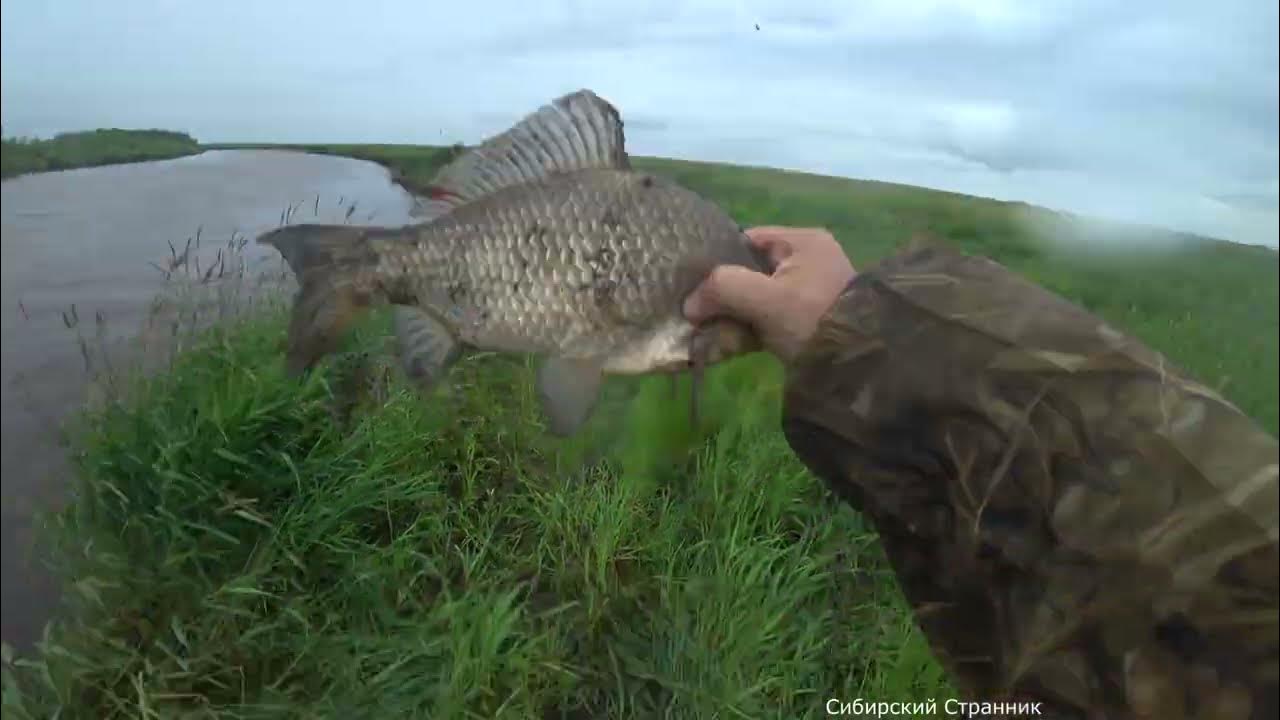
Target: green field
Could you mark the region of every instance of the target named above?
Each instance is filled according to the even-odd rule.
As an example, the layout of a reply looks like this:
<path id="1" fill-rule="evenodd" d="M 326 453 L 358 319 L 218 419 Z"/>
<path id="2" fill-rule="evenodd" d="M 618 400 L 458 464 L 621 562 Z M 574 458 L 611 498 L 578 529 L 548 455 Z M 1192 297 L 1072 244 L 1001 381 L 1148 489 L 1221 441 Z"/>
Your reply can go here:
<path id="1" fill-rule="evenodd" d="M 49 139 L 6 138 L 0 141 L 0 177 L 8 178 L 24 174 L 132 162 L 166 159 L 198 153 L 201 149 L 198 141 L 183 133 L 161 130 L 98 129 L 90 131 L 63 133 Z"/>
<path id="2" fill-rule="evenodd" d="M 71 609 L 31 659 L 5 665 L 5 717 L 157 717 L 786 717 L 823 717 L 825 700 L 918 701 L 951 694 L 913 625 L 869 527 L 798 465 L 778 431 L 781 368 L 768 357 L 743 358 L 711 372 L 700 428 L 688 426 L 687 380 L 673 403 L 665 381 L 612 382 L 607 400 L 582 438 L 556 442 L 541 431 L 529 358 L 477 356 L 456 367 L 449 387 L 423 402 L 375 361 L 386 339 L 385 317 L 363 324 L 350 343 L 353 353 L 303 382 L 285 380 L 281 360 L 284 306 L 269 303 L 207 334 L 165 371 L 89 410 L 75 439 L 78 500 L 49 524 Z M 1138 336 L 1226 395 L 1274 434 L 1277 428 L 1278 272 L 1276 251 L 1160 233 L 1081 224 L 1033 208 L 900 186 L 698 163 L 644 159 L 636 162 L 718 200 L 743 224 L 822 225 L 832 230 L 862 267 L 923 232 L 1006 263 Z M 410 186 L 423 184 L 448 151 L 395 146 L 310 147 L 384 162 Z M 1048 226 L 1074 246 L 1126 242 L 1124 251 L 1077 252 L 1047 238 Z"/>

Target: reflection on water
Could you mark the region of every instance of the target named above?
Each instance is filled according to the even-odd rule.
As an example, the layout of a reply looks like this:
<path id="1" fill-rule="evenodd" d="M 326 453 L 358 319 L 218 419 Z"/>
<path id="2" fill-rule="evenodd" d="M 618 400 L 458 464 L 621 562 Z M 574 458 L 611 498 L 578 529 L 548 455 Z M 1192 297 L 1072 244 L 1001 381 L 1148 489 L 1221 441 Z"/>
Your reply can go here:
<path id="1" fill-rule="evenodd" d="M 38 638 L 58 593 L 40 569 L 32 547 L 32 511 L 60 501 L 68 466 L 57 439 L 57 424 L 83 400 L 86 376 L 78 347 L 61 314 L 73 305 L 82 321 L 104 317 L 107 341 L 137 333 L 163 280 L 160 270 L 185 251 L 205 269 L 217 261 L 217 252 L 234 236 L 253 237 L 287 219 L 292 222 L 339 222 L 392 225 L 410 222 L 414 199 L 390 181 L 386 170 L 374 164 L 342 158 L 275 151 L 218 151 L 170 161 L 104 167 L 23 177 L 2 182 L 3 248 L 1 301 L 3 381 L 3 567 L 1 580 L 4 642 L 22 648 Z M 251 268 L 280 265 L 278 254 L 249 242 L 244 255 Z"/>

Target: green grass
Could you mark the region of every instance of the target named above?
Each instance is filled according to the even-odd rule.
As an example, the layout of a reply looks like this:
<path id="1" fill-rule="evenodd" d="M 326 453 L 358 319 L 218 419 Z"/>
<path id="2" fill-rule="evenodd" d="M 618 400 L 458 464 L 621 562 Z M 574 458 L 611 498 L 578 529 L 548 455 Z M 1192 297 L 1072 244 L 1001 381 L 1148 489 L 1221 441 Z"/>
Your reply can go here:
<path id="1" fill-rule="evenodd" d="M 75 438 L 77 501 L 50 520 L 49 537 L 67 586 L 70 609 L 31 658 L 5 665 L 6 717 L 213 717 L 822 717 L 825 700 L 916 701 L 952 695 L 911 620 L 870 528 L 799 465 L 777 430 L 782 372 L 768 357 L 738 360 L 711 372 L 702 426 L 688 427 L 686 382 L 676 403 L 663 379 L 615 383 L 585 436 L 560 443 L 542 433 L 528 357 L 478 356 L 459 365 L 446 389 L 424 402 L 378 364 L 335 363 L 305 381 L 289 381 L 282 373 L 283 306 L 268 305 L 208 332 L 166 372 L 137 381 L 132 391 L 87 412 Z M 669 175 L 719 201 L 744 224 L 823 225 L 835 231 L 859 266 L 875 261 L 917 233 L 934 233 L 1005 262 L 1141 337 L 1228 396 L 1275 434 L 1277 418 L 1277 261 L 1273 251 L 1186 238 L 1157 251 L 1085 255 L 1062 251 L 1028 229 L 1026 207 L 891 185 L 744 168 L 641 158 L 639 165 Z M 377 160 L 411 183 L 423 183 L 448 151 L 394 146 L 308 147 Z M 360 327 L 349 348 L 378 357 L 388 329 L 383 316 Z M 334 415 L 349 397 L 359 400 L 353 413 Z"/>
<path id="2" fill-rule="evenodd" d="M 201 152 L 199 142 L 184 133 L 160 130 L 99 129 L 90 131 L 64 133 L 47 140 L 20 138 L 7 138 L 0 142 L 0 176 L 7 178 L 24 174 L 132 162 L 174 158 Z"/>

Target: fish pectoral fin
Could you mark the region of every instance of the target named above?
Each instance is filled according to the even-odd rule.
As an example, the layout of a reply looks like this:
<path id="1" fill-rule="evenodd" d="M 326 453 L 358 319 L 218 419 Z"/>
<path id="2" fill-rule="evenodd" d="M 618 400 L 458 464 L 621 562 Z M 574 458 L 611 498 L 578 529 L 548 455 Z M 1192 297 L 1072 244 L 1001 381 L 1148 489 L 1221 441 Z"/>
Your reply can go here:
<path id="1" fill-rule="evenodd" d="M 689 358 L 691 380 L 689 418 L 690 428 L 697 428 L 699 424 L 699 400 L 703 385 L 703 379 L 708 362 L 708 358 L 718 339 L 720 328 L 714 323 L 697 328 L 690 337 Z"/>
<path id="2" fill-rule="evenodd" d="M 540 366 L 537 383 L 541 403 L 548 422 L 548 428 L 553 434 L 563 437 L 572 435 L 583 425 L 596 405 L 603 382 L 603 366 L 598 361 L 549 358 Z"/>
<path id="3" fill-rule="evenodd" d="M 721 323 L 713 322 L 696 327 L 690 336 L 688 349 L 689 369 L 691 378 L 689 419 L 691 428 L 699 427 L 700 419 L 700 399 L 705 386 L 705 374 L 713 356 L 723 341 L 722 334 L 725 328 Z"/>
<path id="4" fill-rule="evenodd" d="M 462 354 L 462 346 L 439 320 L 422 310 L 404 305 L 398 305 L 393 308 L 393 326 L 402 368 L 407 376 L 424 393 L 430 391 Z"/>
<path id="5" fill-rule="evenodd" d="M 622 123 L 618 112 L 610 103 L 589 90 L 583 89 L 555 98 L 505 131 L 464 152 L 441 170 L 430 183 L 424 209 L 427 218 L 443 215 L 455 208 L 506 187 L 543 179 L 554 174 L 590 169 L 630 169 Z"/>

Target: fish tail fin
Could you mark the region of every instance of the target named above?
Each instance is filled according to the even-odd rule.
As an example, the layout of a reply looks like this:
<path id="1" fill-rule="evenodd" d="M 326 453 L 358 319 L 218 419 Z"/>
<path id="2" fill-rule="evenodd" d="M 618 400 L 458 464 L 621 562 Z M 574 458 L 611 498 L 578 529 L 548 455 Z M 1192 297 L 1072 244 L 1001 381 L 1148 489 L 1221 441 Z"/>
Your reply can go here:
<path id="1" fill-rule="evenodd" d="M 374 285 L 367 280 L 369 270 L 378 260 L 377 251 L 371 246 L 366 229 L 342 225 L 301 224 L 281 227 L 259 236 L 258 243 L 274 247 L 282 256 L 300 283 L 293 304 L 288 332 L 286 367 L 291 376 L 301 375 L 339 347 L 346 332 L 376 299 Z"/>

